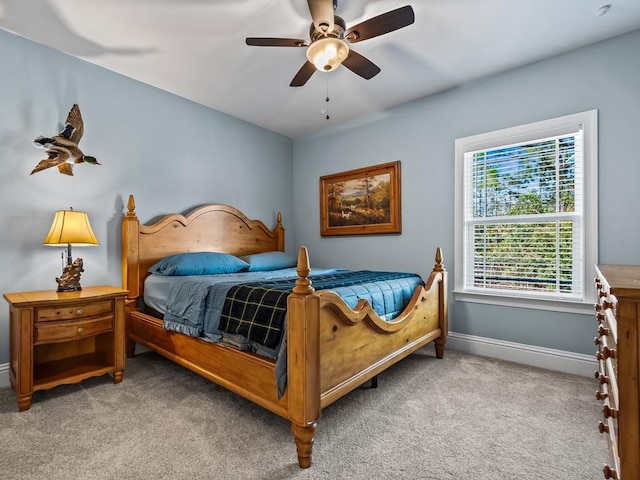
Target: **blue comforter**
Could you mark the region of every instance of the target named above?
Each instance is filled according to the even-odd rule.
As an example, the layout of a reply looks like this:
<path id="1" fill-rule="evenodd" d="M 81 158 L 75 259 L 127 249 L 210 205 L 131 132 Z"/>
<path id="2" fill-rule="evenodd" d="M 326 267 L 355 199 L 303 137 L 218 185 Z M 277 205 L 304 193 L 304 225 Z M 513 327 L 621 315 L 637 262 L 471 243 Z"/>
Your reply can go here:
<path id="1" fill-rule="evenodd" d="M 278 272 L 273 272 L 248 282 L 240 278 L 224 281 L 205 282 L 201 277 L 185 277 L 179 282 L 174 282 L 169 290 L 164 319 L 165 328 L 196 337 L 203 337 L 211 341 L 225 341 L 239 348 L 253 351 L 275 359 L 284 328 L 286 312 L 286 300 L 298 277 L 294 270 L 288 269 Z M 340 270 L 318 270 L 311 273 L 310 277 L 316 290 L 329 290 L 339 295 L 350 308 L 354 308 L 360 299 L 366 299 L 380 317 L 387 320 L 393 319 L 404 310 L 416 286 L 425 284 L 417 274 L 397 272 L 352 271 Z"/>
<path id="2" fill-rule="evenodd" d="M 276 348 L 282 335 L 287 308 L 287 299 L 295 285 L 296 279 L 285 279 L 239 284 L 230 288 L 225 299 L 219 325 L 220 331 L 239 335 L 269 348 Z M 386 319 L 393 318 L 403 311 L 416 286 L 423 283 L 421 278 L 415 274 L 398 272 L 344 271 L 329 274 L 310 276 L 316 290 L 333 291 L 339 295 L 349 307 L 354 308 L 360 299 L 365 299 L 370 303 L 378 315 Z"/>

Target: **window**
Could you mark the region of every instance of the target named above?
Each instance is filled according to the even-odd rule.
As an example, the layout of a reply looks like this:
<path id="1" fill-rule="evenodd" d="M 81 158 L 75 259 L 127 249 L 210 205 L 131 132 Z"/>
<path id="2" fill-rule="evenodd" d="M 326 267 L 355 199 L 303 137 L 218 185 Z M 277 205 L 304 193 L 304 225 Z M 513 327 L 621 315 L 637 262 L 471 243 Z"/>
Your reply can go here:
<path id="1" fill-rule="evenodd" d="M 456 167 L 456 229 L 455 298 L 461 300 L 585 313 L 592 312 L 593 292 L 592 281 L 597 254 L 597 110 L 581 113 L 459 139 L 455 143 Z"/>

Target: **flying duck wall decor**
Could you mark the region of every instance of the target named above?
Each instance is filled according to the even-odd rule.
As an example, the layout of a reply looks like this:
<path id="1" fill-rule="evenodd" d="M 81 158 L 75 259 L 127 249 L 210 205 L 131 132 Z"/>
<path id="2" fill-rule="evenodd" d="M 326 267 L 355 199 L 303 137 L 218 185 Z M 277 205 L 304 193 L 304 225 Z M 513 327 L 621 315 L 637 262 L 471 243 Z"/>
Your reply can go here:
<path id="1" fill-rule="evenodd" d="M 72 168 L 74 164 L 81 163 L 88 163 L 94 165 L 101 165 L 94 157 L 85 155 L 77 145 L 83 136 L 84 125 L 78 104 L 74 104 L 67 117 L 65 125 L 61 132 L 53 137 L 47 137 L 39 136 L 34 141 L 35 146 L 41 148 L 45 148 L 48 158 L 40 161 L 36 167 L 32 170 L 31 175 L 54 166 L 58 166 L 59 173 L 72 176 L 73 172 Z"/>

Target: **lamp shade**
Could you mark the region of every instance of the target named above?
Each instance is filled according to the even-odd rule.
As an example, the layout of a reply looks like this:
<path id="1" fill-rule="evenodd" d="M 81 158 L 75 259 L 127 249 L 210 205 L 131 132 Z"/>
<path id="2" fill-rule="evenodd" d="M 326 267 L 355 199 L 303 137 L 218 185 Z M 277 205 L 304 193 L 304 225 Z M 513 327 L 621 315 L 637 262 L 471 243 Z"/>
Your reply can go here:
<path id="1" fill-rule="evenodd" d="M 44 245 L 57 246 L 65 246 L 69 245 L 76 246 L 91 246 L 99 244 L 92 230 L 87 213 L 79 211 L 69 210 L 61 210 L 56 212 L 51 228 L 43 243 Z"/>
<path id="2" fill-rule="evenodd" d="M 338 67 L 347 57 L 349 53 L 349 47 L 345 41 L 334 37 L 326 37 L 315 41 L 307 48 L 307 58 L 319 71 L 331 71 Z"/>

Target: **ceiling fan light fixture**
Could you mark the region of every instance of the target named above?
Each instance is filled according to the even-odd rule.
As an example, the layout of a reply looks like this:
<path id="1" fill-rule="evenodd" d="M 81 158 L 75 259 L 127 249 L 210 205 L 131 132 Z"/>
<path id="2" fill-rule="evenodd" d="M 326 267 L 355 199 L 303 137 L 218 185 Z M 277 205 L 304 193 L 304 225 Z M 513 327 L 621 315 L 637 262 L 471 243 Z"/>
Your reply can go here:
<path id="1" fill-rule="evenodd" d="M 313 42 L 307 49 L 307 58 L 318 70 L 327 72 L 336 69 L 347 57 L 349 53 L 349 48 L 347 44 L 344 40 L 334 37 L 323 37 Z"/>

